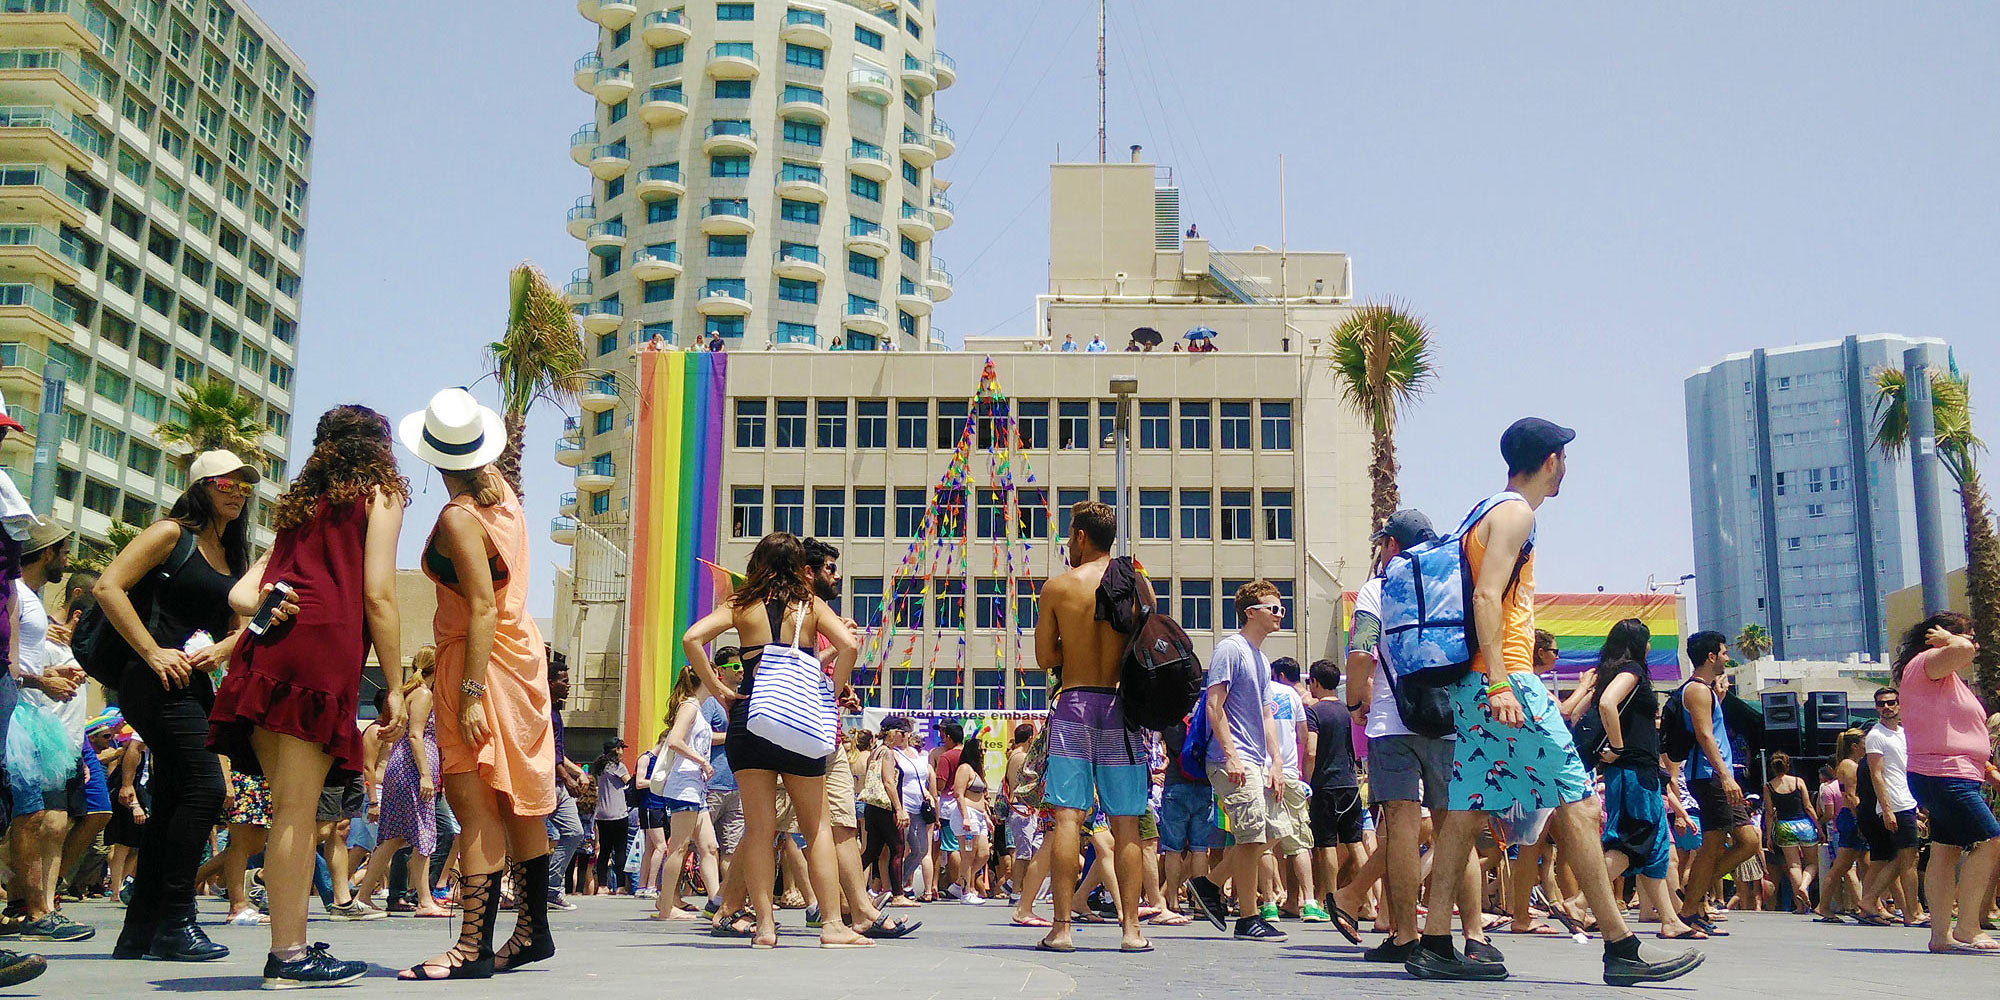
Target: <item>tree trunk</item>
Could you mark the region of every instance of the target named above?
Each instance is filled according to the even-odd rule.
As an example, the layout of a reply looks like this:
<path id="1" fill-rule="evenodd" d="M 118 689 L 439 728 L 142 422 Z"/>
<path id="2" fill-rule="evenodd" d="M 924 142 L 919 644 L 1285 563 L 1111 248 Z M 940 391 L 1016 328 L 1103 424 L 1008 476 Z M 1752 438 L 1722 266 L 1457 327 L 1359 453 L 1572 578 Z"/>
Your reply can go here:
<path id="1" fill-rule="evenodd" d="M 1989 710 L 2000 710 L 2000 540 L 1996 535 L 1977 469 L 1968 469 L 1961 490 L 1966 532 L 1965 542 L 1967 557 L 1966 581 L 1968 601 L 1979 649 L 1976 657 L 1978 686 Z"/>
<path id="2" fill-rule="evenodd" d="M 521 461 L 523 453 L 525 429 L 525 415 L 508 412 L 503 417 L 506 433 L 506 446 L 494 463 L 496 470 L 514 491 L 517 497 L 522 497 L 525 507 L 525 496 L 521 476 Z"/>
<path id="3" fill-rule="evenodd" d="M 1393 432 L 1379 430 L 1373 435 L 1372 458 L 1370 469 L 1372 489 L 1371 501 L 1372 529 L 1379 529 L 1396 510 L 1400 502 L 1397 480 L 1397 465 Z"/>

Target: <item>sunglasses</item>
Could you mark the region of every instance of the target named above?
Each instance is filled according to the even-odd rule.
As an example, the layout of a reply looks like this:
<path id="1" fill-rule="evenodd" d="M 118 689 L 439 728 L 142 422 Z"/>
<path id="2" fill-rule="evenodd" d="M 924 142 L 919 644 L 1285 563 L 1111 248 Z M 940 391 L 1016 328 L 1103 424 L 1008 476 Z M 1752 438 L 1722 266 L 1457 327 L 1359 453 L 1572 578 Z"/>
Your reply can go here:
<path id="1" fill-rule="evenodd" d="M 1253 605 L 1253 610 L 1261 610 L 1271 614 L 1275 617 L 1283 618 L 1285 614 L 1285 607 L 1281 604 L 1261 604 Z"/>
<path id="2" fill-rule="evenodd" d="M 254 485 L 236 480 L 224 478 L 215 478 L 207 481 L 208 486 L 220 495 L 228 496 L 249 497 L 254 491 Z"/>
<path id="3" fill-rule="evenodd" d="M 1895 699 L 1879 700 L 1875 701 L 1875 705 L 1879 708 L 1890 707 L 1895 707 L 1900 703 Z"/>

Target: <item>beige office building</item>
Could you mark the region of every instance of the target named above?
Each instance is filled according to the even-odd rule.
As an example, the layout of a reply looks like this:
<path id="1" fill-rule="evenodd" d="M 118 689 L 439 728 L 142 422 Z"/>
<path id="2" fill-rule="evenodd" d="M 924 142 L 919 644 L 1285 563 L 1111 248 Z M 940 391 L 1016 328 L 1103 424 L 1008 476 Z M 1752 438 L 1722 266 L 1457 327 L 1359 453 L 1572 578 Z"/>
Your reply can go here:
<path id="1" fill-rule="evenodd" d="M 116 521 L 143 527 L 186 488 L 184 468 L 156 437 L 157 423 L 182 418 L 174 399 L 182 387 L 221 378 L 257 401 L 267 427 L 261 500 L 274 500 L 289 446 L 315 91 L 298 56 L 246 7 L 214 0 L 0 0 L 0 386 L 9 412 L 28 427 L 0 446 L 0 461 L 26 492 L 38 446 L 56 447 L 56 518 L 101 541 Z M 61 426 L 44 426 L 36 419 L 49 360 L 67 370 Z"/>
<path id="2" fill-rule="evenodd" d="M 922 628 L 902 627 L 875 664 L 884 704 L 976 709 L 1042 706 L 1044 676 L 1033 661 L 1033 583 L 1057 572 L 1067 506 L 1080 499 L 1115 497 L 1113 376 L 1133 376 L 1127 520 L 1132 549 L 1203 650 L 1235 626 L 1233 590 L 1249 578 L 1270 578 L 1288 598 L 1288 627 L 1264 646 L 1268 654 L 1318 658 L 1339 643 L 1338 594 L 1364 581 L 1368 554 L 1368 437 L 1363 423 L 1338 398 L 1318 343 L 1350 311 L 1349 263 L 1343 253 L 1218 252 L 1183 230 L 1170 177 L 1148 164 L 1057 164 L 1052 177 L 1050 290 L 1039 298 L 1035 325 L 1023 336 L 974 339 L 962 351 L 838 353 L 742 352 L 729 357 L 721 561 L 740 568 L 761 533 L 783 529 L 824 538 L 843 549 L 843 608 L 865 624 L 897 599 L 896 572 L 912 549 L 927 554 L 932 543 L 915 538 L 933 489 L 947 470 L 987 359 L 991 358 L 1023 444 L 1009 458 L 1017 493 L 994 492 L 986 447 L 1001 435 L 977 433 L 964 520 L 965 568 L 933 573 Z M 617 726 L 624 634 L 622 520 L 585 518 L 558 536 L 576 538 L 575 567 L 558 582 L 554 642 L 579 666 L 573 725 Z M 1215 352 L 1123 351 L 1132 330 L 1151 327 L 1172 342 L 1197 325 L 1216 330 Z M 624 482 L 611 485 L 614 512 L 626 509 Z M 1112 346 L 1101 354 L 1084 350 L 1094 335 Z M 1006 601 L 1010 552 L 1017 599 Z"/>

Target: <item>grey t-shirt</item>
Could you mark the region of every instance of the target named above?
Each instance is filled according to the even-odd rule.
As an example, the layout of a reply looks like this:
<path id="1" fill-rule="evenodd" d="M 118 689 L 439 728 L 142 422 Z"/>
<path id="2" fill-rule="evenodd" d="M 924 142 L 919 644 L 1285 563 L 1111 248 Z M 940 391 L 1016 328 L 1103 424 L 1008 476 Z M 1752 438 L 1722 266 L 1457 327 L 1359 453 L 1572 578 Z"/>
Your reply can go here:
<path id="1" fill-rule="evenodd" d="M 1206 687 L 1228 684 L 1223 707 L 1232 739 L 1245 763 L 1263 767 L 1269 762 L 1264 726 L 1270 671 L 1267 659 L 1239 634 L 1231 634 L 1217 644 L 1207 671 Z M 1212 765 L 1221 765 L 1225 760 L 1221 743 L 1211 741 L 1206 761 Z"/>

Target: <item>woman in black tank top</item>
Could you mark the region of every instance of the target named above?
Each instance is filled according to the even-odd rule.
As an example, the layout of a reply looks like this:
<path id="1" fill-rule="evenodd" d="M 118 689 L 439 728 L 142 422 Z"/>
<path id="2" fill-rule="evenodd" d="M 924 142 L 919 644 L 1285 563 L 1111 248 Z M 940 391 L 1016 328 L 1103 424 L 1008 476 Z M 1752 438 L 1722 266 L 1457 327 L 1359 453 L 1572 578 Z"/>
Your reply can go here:
<path id="1" fill-rule="evenodd" d="M 857 655 L 857 641 L 840 617 L 814 595 L 804 547 L 796 536 L 781 532 L 764 537 L 752 553 L 745 583 L 732 597 L 693 625 L 683 637 L 683 650 L 708 691 L 729 709 L 726 753 L 738 783 L 745 816 L 744 845 L 770 844 L 776 835 L 777 782 L 783 781 L 805 836 L 808 873 L 816 896 L 823 901 L 840 899 L 835 849 L 826 811 L 826 760 L 808 758 L 770 743 L 747 729 L 748 705 L 768 643 L 803 645 L 824 638 L 833 650 L 832 681 L 836 690 L 845 690 Z M 743 850 L 737 857 L 755 914 L 755 930 L 748 930 L 754 948 L 771 948 L 778 941 L 771 902 L 775 855 L 768 850 Z M 708 654 L 707 644 L 734 629 L 744 656 L 741 687 L 734 691 L 721 684 Z M 822 907 L 821 947 L 871 946 L 874 942 L 842 921 L 838 906 Z M 741 901 L 725 897 L 715 929 L 718 936 L 739 936 L 744 932 L 730 910 Z"/>
<path id="2" fill-rule="evenodd" d="M 1810 902 L 1809 891 L 1817 869 L 1816 860 L 1819 831 L 1818 817 L 1804 781 L 1791 774 L 1792 761 L 1789 755 L 1781 752 L 1772 754 L 1768 763 L 1769 777 L 1765 786 L 1765 800 L 1769 811 L 1772 839 L 1782 853 L 1793 888 L 1793 910 L 1797 913 L 1808 913 Z"/>

